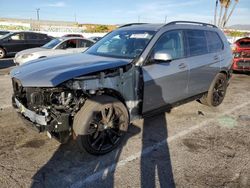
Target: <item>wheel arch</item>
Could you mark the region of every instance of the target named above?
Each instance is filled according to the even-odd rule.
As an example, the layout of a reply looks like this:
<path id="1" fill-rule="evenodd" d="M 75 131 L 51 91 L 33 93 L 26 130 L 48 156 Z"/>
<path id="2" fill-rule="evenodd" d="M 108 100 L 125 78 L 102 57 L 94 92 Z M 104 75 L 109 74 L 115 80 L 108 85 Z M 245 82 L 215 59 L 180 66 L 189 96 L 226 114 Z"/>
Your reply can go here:
<path id="1" fill-rule="evenodd" d="M 0 49 L 1 48 L 4 50 L 5 54 L 6 55 L 7 55 L 7 51 L 6 48 L 0 45 Z"/>
<path id="2" fill-rule="evenodd" d="M 77 137 L 79 135 L 83 135 L 87 134 L 88 130 L 86 126 L 81 126 L 81 123 L 79 122 L 80 118 L 76 116 L 78 116 L 78 112 L 81 111 L 82 108 L 87 108 L 91 107 L 87 104 L 86 103 L 87 100 L 90 100 L 95 98 L 104 96 L 111 97 L 116 99 L 122 103 L 126 109 L 128 114 L 128 120 L 130 123 L 130 115 L 129 111 L 124 99 L 122 97 L 117 91 L 109 89 L 105 91 L 105 89 L 103 89 L 101 93 L 101 91 L 99 91 L 100 94 L 93 95 L 87 99 L 81 108 L 77 113 L 74 118 L 73 123 L 73 127 L 74 133 Z M 124 101 L 122 101 L 123 99 Z"/>
<path id="3" fill-rule="evenodd" d="M 222 70 L 218 73 L 221 73 L 225 75 L 228 80 L 231 76 L 230 71 L 231 70 Z"/>

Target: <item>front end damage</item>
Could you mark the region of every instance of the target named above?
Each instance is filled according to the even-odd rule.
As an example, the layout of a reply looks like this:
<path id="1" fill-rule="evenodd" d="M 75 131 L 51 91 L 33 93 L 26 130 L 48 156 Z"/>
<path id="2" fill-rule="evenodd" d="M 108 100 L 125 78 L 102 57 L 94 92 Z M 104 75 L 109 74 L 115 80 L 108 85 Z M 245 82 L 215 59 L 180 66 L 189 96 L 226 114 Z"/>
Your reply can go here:
<path id="1" fill-rule="evenodd" d="M 119 99 L 125 104 L 129 112 L 131 120 L 137 118 L 140 110 L 140 98 L 141 100 L 140 92 L 141 88 L 139 88 L 140 77 L 140 73 L 138 68 L 131 64 L 125 66 L 106 71 L 102 71 L 75 78 L 65 82 L 56 87 L 52 88 L 23 87 L 20 81 L 14 78 L 12 79 L 14 92 L 13 99 L 13 106 L 16 107 L 22 118 L 27 122 L 32 123 L 32 126 L 40 132 L 47 131 L 54 137 L 61 142 L 66 142 L 73 133 L 74 129 L 73 125 L 74 117 L 81 107 L 84 106 L 85 101 L 93 96 L 100 95 L 110 95 Z"/>

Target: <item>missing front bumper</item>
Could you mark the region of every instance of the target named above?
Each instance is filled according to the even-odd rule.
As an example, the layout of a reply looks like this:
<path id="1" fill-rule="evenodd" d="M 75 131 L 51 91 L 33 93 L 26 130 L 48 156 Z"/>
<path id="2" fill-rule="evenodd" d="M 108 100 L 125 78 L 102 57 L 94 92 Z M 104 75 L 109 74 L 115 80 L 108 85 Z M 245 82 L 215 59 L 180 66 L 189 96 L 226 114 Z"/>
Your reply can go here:
<path id="1" fill-rule="evenodd" d="M 41 115 L 37 114 L 34 112 L 28 109 L 23 105 L 15 98 L 15 103 L 17 108 L 22 115 L 27 118 L 32 122 L 36 124 L 43 125 L 41 126 L 45 126 L 47 125 L 46 116 Z"/>
<path id="2" fill-rule="evenodd" d="M 70 121 L 69 114 L 65 113 L 58 113 L 53 115 L 53 119 L 52 117 L 48 123 L 47 118 L 48 117 L 44 115 L 40 115 L 28 109 L 22 104 L 21 104 L 17 98 L 13 97 L 12 100 L 13 107 L 17 109 L 19 117 L 20 117 L 25 124 L 39 132 L 47 131 L 56 133 L 57 134 L 60 132 L 69 131 L 70 129 Z"/>

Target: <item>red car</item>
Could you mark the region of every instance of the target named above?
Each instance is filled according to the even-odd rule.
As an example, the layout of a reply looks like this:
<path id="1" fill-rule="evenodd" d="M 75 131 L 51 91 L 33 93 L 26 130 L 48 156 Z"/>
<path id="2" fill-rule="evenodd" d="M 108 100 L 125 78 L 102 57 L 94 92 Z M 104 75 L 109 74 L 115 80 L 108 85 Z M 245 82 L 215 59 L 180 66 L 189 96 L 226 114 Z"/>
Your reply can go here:
<path id="1" fill-rule="evenodd" d="M 249 37 L 245 37 L 238 40 L 234 43 L 233 51 L 234 55 L 234 58 L 232 68 L 233 71 L 250 71 L 250 39 Z"/>

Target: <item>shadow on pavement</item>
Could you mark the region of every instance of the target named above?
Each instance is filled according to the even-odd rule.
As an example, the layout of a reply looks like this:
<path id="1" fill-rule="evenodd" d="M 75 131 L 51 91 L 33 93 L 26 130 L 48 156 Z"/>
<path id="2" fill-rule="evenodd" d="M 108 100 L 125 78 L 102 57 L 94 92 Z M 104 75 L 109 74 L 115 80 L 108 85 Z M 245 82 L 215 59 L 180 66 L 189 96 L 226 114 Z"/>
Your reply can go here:
<path id="1" fill-rule="evenodd" d="M 166 142 L 162 142 L 163 140 L 167 140 L 168 134 L 167 127 L 167 123 L 165 113 L 149 118 L 145 118 L 144 120 L 142 142 L 142 151 L 147 152 L 147 148 L 157 143 L 161 143 L 160 146 L 153 151 L 145 154 L 142 153 L 141 158 L 141 188 L 152 188 L 157 187 L 158 181 L 160 186 L 160 187 L 173 188 L 175 187 L 175 184 L 173 174 L 171 161 L 168 143 Z"/>
<path id="2" fill-rule="evenodd" d="M 33 177 L 32 188 L 49 187 L 69 187 L 75 183 L 84 180 L 93 174 L 97 172 L 102 171 L 108 167 L 112 167 L 103 173 L 102 178 L 92 182 L 96 183 L 102 187 L 115 187 L 114 182 L 114 175 L 116 166 L 111 166 L 117 164 L 124 145 L 129 138 L 134 136 L 140 132 L 140 128 L 131 124 L 128 133 L 123 142 L 123 144 L 113 151 L 107 154 L 98 156 L 91 155 L 86 152 L 80 151 L 78 147 L 76 142 L 72 140 L 67 144 L 61 145 L 46 164 L 38 170 L 38 171 Z M 87 184 L 81 185 L 83 187 L 93 187 Z"/>

